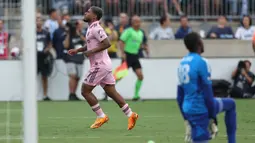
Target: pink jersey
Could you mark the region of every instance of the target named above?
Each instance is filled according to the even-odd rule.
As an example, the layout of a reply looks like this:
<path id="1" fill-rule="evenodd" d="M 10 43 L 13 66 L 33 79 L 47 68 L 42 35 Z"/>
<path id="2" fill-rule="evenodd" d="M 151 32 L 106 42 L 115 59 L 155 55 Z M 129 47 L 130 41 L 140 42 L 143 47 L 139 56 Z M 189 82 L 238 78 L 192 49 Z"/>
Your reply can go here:
<path id="1" fill-rule="evenodd" d="M 86 34 L 87 48 L 87 50 L 92 50 L 93 48 L 97 48 L 101 42 L 107 38 L 107 36 L 103 28 L 100 26 L 99 21 L 95 21 L 97 22 L 93 22 L 89 27 Z M 111 71 L 112 69 L 112 65 L 111 60 L 108 54 L 107 50 L 103 50 L 103 51 L 96 53 L 93 55 L 89 57 L 91 68 L 96 67 L 104 68 L 105 69 Z"/>

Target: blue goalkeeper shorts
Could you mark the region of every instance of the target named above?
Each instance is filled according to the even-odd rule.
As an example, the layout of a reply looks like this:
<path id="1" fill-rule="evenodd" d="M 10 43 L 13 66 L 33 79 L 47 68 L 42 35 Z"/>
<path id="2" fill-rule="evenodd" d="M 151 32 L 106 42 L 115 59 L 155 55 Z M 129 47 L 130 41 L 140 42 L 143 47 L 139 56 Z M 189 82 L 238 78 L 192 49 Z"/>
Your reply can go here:
<path id="1" fill-rule="evenodd" d="M 209 124 L 209 120 L 208 113 L 203 113 L 205 114 L 185 114 L 186 119 L 188 120 L 191 127 L 191 137 L 194 143 L 195 142 L 199 142 L 206 141 L 210 140 L 210 134 L 208 128 Z"/>

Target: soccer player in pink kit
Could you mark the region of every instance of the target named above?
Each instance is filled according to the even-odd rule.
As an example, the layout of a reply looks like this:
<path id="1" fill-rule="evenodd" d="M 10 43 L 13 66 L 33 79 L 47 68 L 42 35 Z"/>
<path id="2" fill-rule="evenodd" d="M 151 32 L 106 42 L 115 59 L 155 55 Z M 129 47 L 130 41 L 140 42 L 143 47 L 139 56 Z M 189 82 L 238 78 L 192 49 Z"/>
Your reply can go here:
<path id="1" fill-rule="evenodd" d="M 87 21 L 89 25 L 86 36 L 87 44 L 85 47 L 77 49 L 72 49 L 67 52 L 71 55 L 77 54 L 79 52 L 84 52 L 85 56 L 89 57 L 90 63 L 90 69 L 88 74 L 83 83 L 82 88 L 82 94 L 89 104 L 94 112 L 96 113 L 97 117 L 96 121 L 92 124 L 90 128 L 94 129 L 100 127 L 109 120 L 108 116 L 104 113 L 98 102 L 97 98 L 95 96 L 92 91 L 98 84 L 104 89 L 108 96 L 112 98 L 119 106 L 128 118 L 128 130 L 132 130 L 135 125 L 138 118 L 138 114 L 132 111 L 131 109 L 119 93 L 115 90 L 115 80 L 112 74 L 112 67 L 111 60 L 108 55 L 107 49 L 111 46 L 107 36 L 105 32 L 101 26 L 100 27 L 99 21 L 102 17 L 103 13 L 102 9 L 98 7 L 93 6 L 85 13 L 84 20 L 86 23 Z"/>

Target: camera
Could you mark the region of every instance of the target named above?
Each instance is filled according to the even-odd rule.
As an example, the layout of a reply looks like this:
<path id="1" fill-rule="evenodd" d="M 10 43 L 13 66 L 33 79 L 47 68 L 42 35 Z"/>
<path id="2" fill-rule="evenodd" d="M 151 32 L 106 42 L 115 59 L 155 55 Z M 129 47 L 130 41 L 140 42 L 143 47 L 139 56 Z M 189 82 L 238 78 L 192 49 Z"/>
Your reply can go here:
<path id="1" fill-rule="evenodd" d="M 70 35 L 75 35 L 76 31 L 76 28 L 77 22 L 67 22 L 66 25 L 66 31 L 70 33 Z"/>
<path id="2" fill-rule="evenodd" d="M 239 73 L 240 71 L 241 73 L 241 70 L 246 68 L 246 65 L 244 61 L 239 61 L 238 64 L 237 68 Z"/>

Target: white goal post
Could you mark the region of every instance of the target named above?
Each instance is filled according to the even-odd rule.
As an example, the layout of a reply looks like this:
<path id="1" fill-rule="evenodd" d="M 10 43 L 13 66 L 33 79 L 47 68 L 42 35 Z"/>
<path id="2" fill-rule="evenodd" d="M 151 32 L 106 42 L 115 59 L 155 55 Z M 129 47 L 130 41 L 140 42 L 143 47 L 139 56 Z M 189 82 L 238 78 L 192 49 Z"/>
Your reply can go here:
<path id="1" fill-rule="evenodd" d="M 23 86 L 24 96 L 23 109 L 24 115 L 23 113 L 24 131 L 24 143 L 37 143 L 38 141 L 38 131 L 37 110 L 37 94 L 36 69 L 36 47 L 35 49 L 36 43 L 36 0 L 22 0 L 22 27 L 23 49 L 23 66 L 22 64 L 24 80 Z"/>

